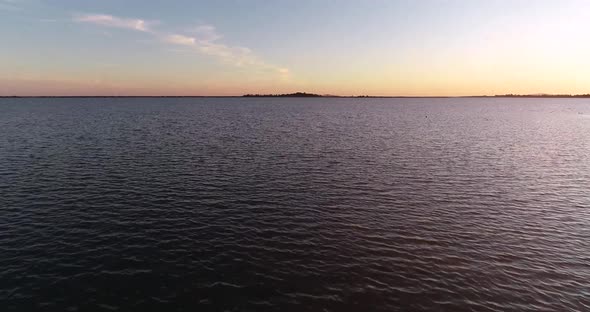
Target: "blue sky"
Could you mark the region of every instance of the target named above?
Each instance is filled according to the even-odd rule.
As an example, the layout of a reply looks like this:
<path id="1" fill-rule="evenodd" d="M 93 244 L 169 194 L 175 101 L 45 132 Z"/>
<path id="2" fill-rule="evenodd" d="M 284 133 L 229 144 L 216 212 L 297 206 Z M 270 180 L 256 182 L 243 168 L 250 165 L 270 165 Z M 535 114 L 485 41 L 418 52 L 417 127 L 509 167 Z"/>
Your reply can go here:
<path id="1" fill-rule="evenodd" d="M 590 1 L 393 1 L 377 0 L 355 1 L 245 1 L 133 1 L 110 0 L 80 1 L 0 0 L 0 37 L 2 41 L 0 65 L 0 95 L 77 94 L 168 94 L 191 95 L 225 94 L 232 95 L 253 92 L 291 92 L 300 90 L 318 93 L 392 95 L 449 95 L 515 93 L 580 93 L 590 86 L 589 44 L 584 41 L 590 34 Z"/>

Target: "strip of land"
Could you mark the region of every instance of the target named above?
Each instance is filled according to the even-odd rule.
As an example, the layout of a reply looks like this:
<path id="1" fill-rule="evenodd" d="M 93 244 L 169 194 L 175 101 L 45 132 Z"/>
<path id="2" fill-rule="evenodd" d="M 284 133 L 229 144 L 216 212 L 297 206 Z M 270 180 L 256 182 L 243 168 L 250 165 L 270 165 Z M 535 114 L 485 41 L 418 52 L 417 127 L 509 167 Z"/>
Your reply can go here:
<path id="1" fill-rule="evenodd" d="M 230 98 L 241 97 L 270 98 L 316 98 L 320 97 L 325 98 L 590 98 L 590 94 L 577 94 L 573 95 L 569 94 L 510 94 L 487 96 L 489 95 L 461 96 L 371 96 L 367 95 L 351 96 L 329 95 L 324 95 L 302 92 L 295 92 L 297 93 L 279 94 L 247 94 L 240 96 L 171 96 L 147 95 L 143 96 L 139 95 L 117 95 L 95 96 L 79 96 L 75 95 L 51 96 L 0 96 L 0 98 Z"/>

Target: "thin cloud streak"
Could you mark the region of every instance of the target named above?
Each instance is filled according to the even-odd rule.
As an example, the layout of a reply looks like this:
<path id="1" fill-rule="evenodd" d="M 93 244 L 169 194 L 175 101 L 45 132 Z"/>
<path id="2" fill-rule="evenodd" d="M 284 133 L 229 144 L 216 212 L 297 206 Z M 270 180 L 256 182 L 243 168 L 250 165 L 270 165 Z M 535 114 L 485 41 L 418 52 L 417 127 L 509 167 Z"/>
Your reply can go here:
<path id="1" fill-rule="evenodd" d="M 150 27 L 155 22 L 148 22 L 142 19 L 122 18 L 104 14 L 84 14 L 74 16 L 73 21 L 81 23 L 89 23 L 105 27 L 119 28 L 150 33 L 163 42 L 168 44 L 188 47 L 201 54 L 214 57 L 224 63 L 239 67 L 254 67 L 266 71 L 273 71 L 279 74 L 283 80 L 288 77 L 289 73 L 288 69 L 269 64 L 257 57 L 249 48 L 237 46 L 231 46 L 218 42 L 223 36 L 219 34 L 214 26 L 210 25 L 201 25 L 189 31 L 192 35 L 187 35 L 179 33 L 168 33 L 156 31 Z"/>
<path id="2" fill-rule="evenodd" d="M 89 23 L 108 27 L 129 29 L 132 30 L 144 32 L 150 32 L 151 30 L 149 24 L 152 24 L 154 22 L 148 22 L 144 20 L 140 19 L 131 19 L 121 18 L 115 17 L 111 15 L 101 14 L 87 14 L 85 15 L 78 15 L 74 17 L 74 21 L 78 22 Z"/>
<path id="3" fill-rule="evenodd" d="M 178 34 L 173 34 L 166 37 L 165 41 L 172 44 L 194 47 L 193 48 L 197 51 L 203 54 L 215 57 L 225 63 L 231 64 L 238 67 L 251 66 L 255 66 L 267 70 L 272 70 L 284 76 L 289 74 L 288 69 L 269 64 L 261 60 L 255 55 L 251 49 L 245 47 L 235 46 L 230 46 L 218 42 L 223 36 L 218 34 L 214 26 L 210 25 L 201 25 L 192 30 L 193 36 L 189 36 Z"/>
<path id="4" fill-rule="evenodd" d="M 223 37 L 219 34 L 218 34 L 215 27 L 211 25 L 200 25 L 196 27 L 188 30 L 186 32 L 191 33 L 200 38 L 201 41 L 214 41 L 222 38 Z"/>
<path id="5" fill-rule="evenodd" d="M 195 46 L 196 42 L 195 38 L 189 37 L 182 35 L 177 34 L 173 34 L 165 37 L 165 41 L 169 43 L 174 44 L 188 46 Z"/>

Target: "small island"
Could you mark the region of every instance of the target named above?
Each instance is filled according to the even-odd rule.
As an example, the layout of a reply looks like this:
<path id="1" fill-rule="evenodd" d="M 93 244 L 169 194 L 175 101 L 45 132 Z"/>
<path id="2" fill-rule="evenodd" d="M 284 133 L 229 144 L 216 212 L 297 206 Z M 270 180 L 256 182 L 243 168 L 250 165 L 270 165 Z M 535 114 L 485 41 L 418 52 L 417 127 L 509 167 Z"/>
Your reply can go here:
<path id="1" fill-rule="evenodd" d="M 301 92 L 295 92 L 297 93 L 285 94 L 248 94 L 242 96 L 244 97 L 324 97 L 321 95 L 311 93 Z"/>

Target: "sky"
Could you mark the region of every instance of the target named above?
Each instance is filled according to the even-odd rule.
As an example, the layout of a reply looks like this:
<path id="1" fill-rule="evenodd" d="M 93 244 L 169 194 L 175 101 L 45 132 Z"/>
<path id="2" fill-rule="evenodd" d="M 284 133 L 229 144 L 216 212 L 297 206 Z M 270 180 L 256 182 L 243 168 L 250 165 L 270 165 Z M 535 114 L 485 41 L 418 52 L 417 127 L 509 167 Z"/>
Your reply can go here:
<path id="1" fill-rule="evenodd" d="M 299 91 L 339 95 L 442 96 L 551 93 L 556 94 L 590 94 L 590 1 L 584 0 L 302 0 L 222 0 L 216 1 L 164 0 L 0 0 L 0 96 L 30 95 L 240 95 L 248 93 L 287 93 Z"/>

